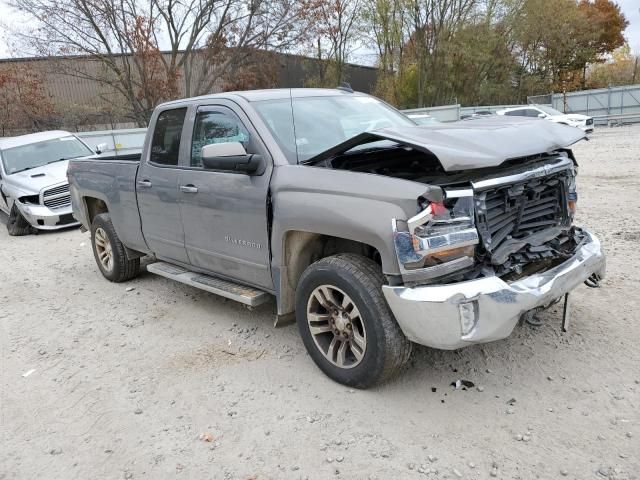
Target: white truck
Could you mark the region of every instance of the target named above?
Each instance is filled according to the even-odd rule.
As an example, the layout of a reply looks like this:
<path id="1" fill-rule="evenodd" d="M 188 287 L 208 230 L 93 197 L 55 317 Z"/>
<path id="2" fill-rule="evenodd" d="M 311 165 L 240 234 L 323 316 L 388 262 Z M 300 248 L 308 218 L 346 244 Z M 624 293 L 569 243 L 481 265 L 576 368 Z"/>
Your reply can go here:
<path id="1" fill-rule="evenodd" d="M 9 216 L 7 228 L 11 236 L 26 235 L 38 230 L 53 230 L 78 225 L 77 220 L 73 217 L 68 183 L 66 174 L 69 159 L 91 155 L 95 153 L 83 142 L 71 133 L 64 131 L 49 131 L 0 139 L 0 209 Z"/>

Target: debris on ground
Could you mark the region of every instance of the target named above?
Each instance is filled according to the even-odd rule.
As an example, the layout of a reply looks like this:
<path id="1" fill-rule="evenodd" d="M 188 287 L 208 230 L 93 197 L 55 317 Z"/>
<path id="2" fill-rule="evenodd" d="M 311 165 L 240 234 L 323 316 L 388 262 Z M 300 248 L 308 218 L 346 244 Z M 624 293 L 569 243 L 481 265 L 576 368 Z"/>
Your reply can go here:
<path id="1" fill-rule="evenodd" d="M 473 382 L 466 380 L 459 379 L 451 383 L 450 386 L 453 386 L 455 390 L 461 390 L 459 389 L 465 390 L 474 387 L 475 385 Z"/>

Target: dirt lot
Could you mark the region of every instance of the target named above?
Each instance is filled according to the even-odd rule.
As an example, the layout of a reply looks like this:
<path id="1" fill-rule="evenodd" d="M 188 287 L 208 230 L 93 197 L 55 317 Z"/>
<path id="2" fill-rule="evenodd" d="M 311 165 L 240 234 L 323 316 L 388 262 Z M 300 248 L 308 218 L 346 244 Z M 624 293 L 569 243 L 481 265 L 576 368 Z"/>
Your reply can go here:
<path id="1" fill-rule="evenodd" d="M 19 238 L 8 237 L 3 226 L 0 230 L 1 420 L 0 479 L 116 479 L 120 478 L 273 479 L 509 478 L 640 479 L 640 293 L 640 226 L 640 127 L 601 129 L 574 150 L 581 163 L 579 221 L 599 234 L 608 252 L 608 276 L 600 290 L 580 288 L 574 293 L 574 315 L 571 333 L 560 334 L 560 308 L 546 312 L 542 328 L 518 327 L 510 339 L 450 353 L 418 348 L 411 365 L 400 379 L 370 391 L 353 391 L 330 381 L 310 362 L 294 325 L 273 329 L 274 304 L 252 311 L 230 301 L 146 273 L 128 284 L 111 284 L 102 278 L 94 263 L 88 235 L 76 230 Z M 454 391 L 450 384 L 457 379 L 471 380 L 480 388 Z"/>

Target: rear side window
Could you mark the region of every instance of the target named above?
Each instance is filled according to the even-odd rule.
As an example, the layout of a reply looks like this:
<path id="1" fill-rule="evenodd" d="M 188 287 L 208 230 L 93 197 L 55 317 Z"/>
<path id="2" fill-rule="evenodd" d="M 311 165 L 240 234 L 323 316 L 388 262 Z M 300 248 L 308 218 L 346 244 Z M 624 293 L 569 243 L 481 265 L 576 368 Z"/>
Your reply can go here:
<path id="1" fill-rule="evenodd" d="M 186 107 L 177 109 L 162 111 L 158 117 L 153 134 L 150 158 L 151 162 L 163 165 L 178 165 L 181 135 L 187 109 Z"/>
<path id="2" fill-rule="evenodd" d="M 249 135 L 243 124 L 233 113 L 217 109 L 208 111 L 199 111 L 197 114 L 194 127 L 191 150 L 191 161 L 190 163 L 192 167 L 202 167 L 201 151 L 204 146 L 215 143 L 236 142 L 241 142 L 248 151 Z"/>

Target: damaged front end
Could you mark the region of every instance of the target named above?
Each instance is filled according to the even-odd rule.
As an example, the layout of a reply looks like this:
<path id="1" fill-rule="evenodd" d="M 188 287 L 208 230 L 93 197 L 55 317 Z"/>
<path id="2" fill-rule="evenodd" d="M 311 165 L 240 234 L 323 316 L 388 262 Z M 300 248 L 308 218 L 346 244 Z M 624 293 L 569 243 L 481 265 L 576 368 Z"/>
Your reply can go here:
<path id="1" fill-rule="evenodd" d="M 385 129 L 364 133 L 312 159 L 309 163 L 316 166 L 408 180 L 430 186 L 417 200 L 417 211 L 411 216 L 392 219 L 393 240 L 401 278 L 391 275 L 383 291 L 388 304 L 403 332 L 411 341 L 435 348 L 454 349 L 507 337 L 525 313 L 548 307 L 584 282 L 593 287 L 604 275 L 606 266 L 605 256 L 596 235 L 572 225 L 577 203 L 576 182 L 577 167 L 569 146 L 585 137 L 579 129 L 538 121 L 512 122 L 506 119 L 489 119 L 471 124 L 455 124 L 426 128 Z"/>
<path id="2" fill-rule="evenodd" d="M 454 282 L 490 276 L 496 276 L 510 281 L 548 269 L 571 257 L 584 240 L 584 232 L 572 225 L 577 202 L 575 182 L 576 167 L 566 154 L 559 154 L 540 165 L 501 177 L 483 178 L 470 181 L 470 188 L 442 188 L 442 198 L 418 199 L 423 209 L 419 214 L 405 222 L 394 219 L 393 226 L 395 243 L 404 283 Z"/>
<path id="3" fill-rule="evenodd" d="M 548 307 L 582 283 L 593 286 L 605 275 L 605 256 L 595 235 L 572 225 L 577 203 L 575 183 L 576 168 L 568 153 L 558 152 L 540 162 L 499 177 L 484 177 L 471 179 L 469 188 L 442 186 L 442 198 L 420 199 L 422 211 L 406 222 L 394 221 L 394 236 L 398 258 L 402 265 L 403 285 L 383 287 L 386 299 L 406 335 L 415 342 L 436 348 L 453 349 L 476 343 L 487 342 L 507 337 L 524 314 Z"/>

